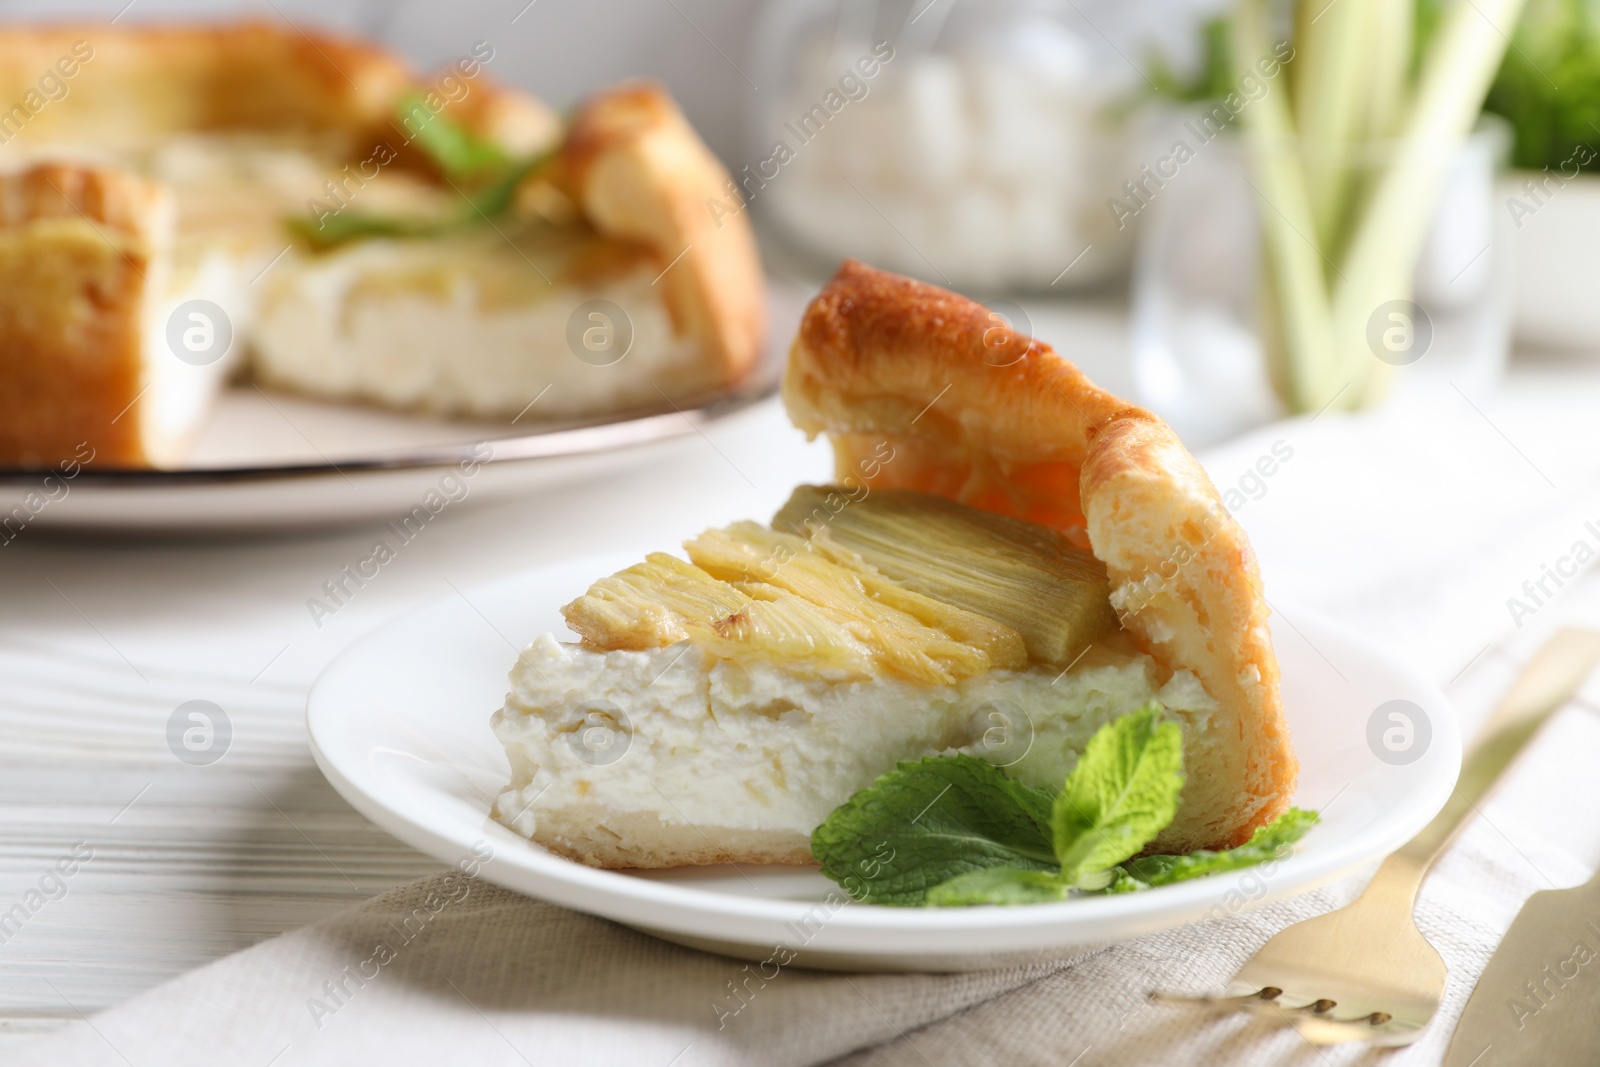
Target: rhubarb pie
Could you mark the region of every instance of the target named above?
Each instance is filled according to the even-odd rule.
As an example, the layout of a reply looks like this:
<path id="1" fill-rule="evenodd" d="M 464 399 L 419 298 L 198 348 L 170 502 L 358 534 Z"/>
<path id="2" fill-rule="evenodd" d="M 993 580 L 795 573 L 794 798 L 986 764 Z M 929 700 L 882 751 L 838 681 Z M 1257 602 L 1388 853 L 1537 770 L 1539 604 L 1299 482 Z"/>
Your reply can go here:
<path id="1" fill-rule="evenodd" d="M 96 466 L 176 465 L 226 377 L 247 372 L 263 387 L 445 415 L 506 421 L 597 417 L 698 394 L 734 382 L 753 366 L 763 337 L 763 284 L 753 239 L 744 214 L 712 215 L 706 201 L 724 202 L 727 176 L 661 88 L 637 83 L 597 93 L 564 121 L 537 99 L 493 83 L 494 48 L 480 41 L 438 76 L 424 81 L 379 47 L 258 23 L 202 28 L 53 27 L 0 29 L 0 109 L 4 172 L 0 172 L 0 467 L 47 466 L 92 447 Z"/>
<path id="2" fill-rule="evenodd" d="M 849 261 L 809 306 L 791 353 L 783 393 L 792 420 L 808 434 L 829 436 L 838 462 L 834 485 L 801 487 L 767 524 L 742 522 L 689 539 L 681 556 L 661 552 L 597 582 L 563 612 L 578 641 L 542 635 L 521 653 L 494 728 L 508 755 L 513 777 L 493 806 L 499 821 L 557 853 L 599 867 L 810 862 L 809 835 L 837 806 L 903 760 L 944 753 L 974 754 L 1039 787 L 1057 790 L 1095 729 L 1153 701 L 1183 728 L 1187 776 L 1178 817 L 1152 846 L 1165 853 L 1236 846 L 1287 807 L 1296 777 L 1259 577 L 1249 545 L 1200 467 L 1160 419 L 1099 389 L 1048 346 L 999 326 L 979 303 Z"/>

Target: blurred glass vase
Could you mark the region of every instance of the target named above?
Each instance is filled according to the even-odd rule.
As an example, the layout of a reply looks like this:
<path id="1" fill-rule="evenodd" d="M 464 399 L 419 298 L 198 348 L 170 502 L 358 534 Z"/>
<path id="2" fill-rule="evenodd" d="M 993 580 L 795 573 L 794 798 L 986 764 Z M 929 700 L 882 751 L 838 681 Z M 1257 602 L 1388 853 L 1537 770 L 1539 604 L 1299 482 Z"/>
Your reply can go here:
<path id="1" fill-rule="evenodd" d="M 1131 339 L 1134 377 L 1143 403 L 1167 419 L 1192 448 L 1218 442 L 1288 414 L 1276 353 L 1277 308 L 1262 251 L 1262 214 L 1277 210 L 1263 195 L 1245 139 L 1232 131 L 1200 143 L 1182 118 L 1161 124 L 1168 136 L 1151 141 L 1170 156 L 1174 137 L 1192 149 L 1171 179 L 1141 185 L 1142 229 L 1133 270 Z M 1458 146 L 1412 271 L 1410 287 L 1373 300 L 1365 331 L 1366 350 L 1381 364 L 1390 399 L 1415 401 L 1447 394 L 1452 387 L 1476 396 L 1497 382 L 1508 356 L 1511 319 L 1511 232 L 1494 187 L 1506 160 L 1510 137 L 1503 124 L 1489 116 Z M 1375 170 L 1387 166 L 1397 147 L 1379 143 L 1349 165 Z"/>
<path id="2" fill-rule="evenodd" d="M 753 66 L 763 83 L 749 116 L 749 144 L 756 161 L 735 175 L 740 195 L 799 249 L 829 267 L 845 255 L 958 288 L 982 291 L 1067 289 L 1125 273 L 1131 253 L 1130 236 L 1105 214 L 1104 194 L 1124 173 L 1124 136 L 1105 111 L 1132 88 L 1133 71 L 1089 19 L 1117 34 L 1118 6 L 1105 0 L 909 0 L 779 0 L 768 7 L 758 27 Z"/>

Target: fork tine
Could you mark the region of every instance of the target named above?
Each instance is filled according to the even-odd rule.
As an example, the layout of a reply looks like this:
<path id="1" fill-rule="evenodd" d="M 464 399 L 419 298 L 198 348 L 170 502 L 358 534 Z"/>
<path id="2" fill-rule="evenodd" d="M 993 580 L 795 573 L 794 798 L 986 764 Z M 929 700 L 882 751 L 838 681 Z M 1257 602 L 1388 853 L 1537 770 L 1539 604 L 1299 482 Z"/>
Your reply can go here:
<path id="1" fill-rule="evenodd" d="M 1417 891 L 1434 860 L 1446 848 L 1484 794 L 1545 719 L 1574 696 L 1585 678 L 1600 664 L 1600 632 L 1563 629 L 1539 651 L 1498 706 L 1471 751 L 1454 790 L 1442 811 L 1413 839 L 1385 859 L 1359 896 L 1344 907 L 1291 924 L 1270 937 L 1235 973 L 1225 996 L 1190 997 L 1151 993 L 1153 1003 L 1197 1005 L 1210 1013 L 1243 1012 L 1282 1025 L 1291 1025 L 1315 1045 L 1357 1041 L 1372 1047 L 1396 1047 L 1416 1041 L 1440 1010 L 1449 975 L 1445 960 L 1417 927 L 1413 914 Z"/>
<path id="2" fill-rule="evenodd" d="M 1380 1047 L 1388 1047 L 1408 1044 L 1415 1039 L 1418 1027 L 1405 1025 L 1390 1025 L 1391 1019 L 1373 1023 L 1371 1015 L 1353 1020 L 1340 1020 L 1316 1016 L 1299 1016 L 1290 1023 L 1312 1044 L 1325 1045 L 1358 1042 Z"/>
<path id="3" fill-rule="evenodd" d="M 1192 996 L 1153 991 L 1147 995 L 1152 1002 L 1171 1005 L 1208 1006 L 1231 1010 L 1245 1009 L 1254 1002 L 1270 1002 L 1282 995 L 1282 990 L 1275 987 L 1265 987 L 1255 993 L 1233 996 L 1196 995 Z"/>
<path id="4" fill-rule="evenodd" d="M 1287 1005 L 1280 1002 L 1283 991 L 1275 987 L 1266 987 L 1254 993 L 1234 996 L 1188 996 L 1157 992 L 1149 994 L 1152 1003 L 1196 1007 L 1216 1016 L 1244 1013 L 1279 1028 L 1294 1028 L 1315 1045 L 1354 1042 L 1383 1046 L 1409 1043 L 1416 1028 L 1397 1024 L 1389 1013 L 1378 1011 L 1352 1019 L 1338 1019 L 1329 1014 L 1337 1008 L 1336 1002 L 1324 998 L 1297 1005 Z"/>

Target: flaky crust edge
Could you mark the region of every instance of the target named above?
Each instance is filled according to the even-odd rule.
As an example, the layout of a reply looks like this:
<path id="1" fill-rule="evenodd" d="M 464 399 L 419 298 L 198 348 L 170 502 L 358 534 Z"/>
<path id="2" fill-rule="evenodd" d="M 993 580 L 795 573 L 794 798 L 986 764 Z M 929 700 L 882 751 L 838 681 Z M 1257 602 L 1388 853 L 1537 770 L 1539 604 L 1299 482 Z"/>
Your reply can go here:
<path id="1" fill-rule="evenodd" d="M 808 308 L 791 352 L 782 393 L 793 422 L 810 436 L 825 432 L 838 444 L 863 434 L 882 435 L 898 450 L 929 442 L 934 455 L 975 454 L 994 479 L 1036 463 L 1078 468 L 1076 496 L 1061 512 L 1083 516 L 1081 535 L 1109 572 L 1122 625 L 1164 668 L 1191 670 L 1225 709 L 1235 709 L 1245 765 L 1237 768 L 1237 796 L 1210 819 L 1160 843 L 1170 848 L 1233 847 L 1287 808 L 1299 772 L 1284 716 L 1261 579 L 1247 536 L 1227 511 L 1211 481 L 1168 426 L 1156 416 L 1095 386 L 1070 362 L 1043 343 L 1019 334 L 981 303 L 848 260 Z M 840 455 L 840 475 L 858 476 L 847 447 Z M 942 492 L 962 500 L 963 490 Z"/>
<path id="2" fill-rule="evenodd" d="M 398 94 L 412 81 L 404 63 L 381 47 L 324 31 L 302 33 L 261 19 L 213 24 L 153 23 L 115 26 L 67 22 L 11 25 L 0 31 L 0 101 L 19 99 L 58 59 L 72 52 L 74 43 L 86 45 L 93 56 L 68 83 L 68 99 L 90 81 L 116 87 L 130 105 L 112 114 L 120 125 L 136 115 L 148 133 L 176 132 L 197 127 L 296 128 L 370 135 L 385 127 Z M 107 129 L 100 112 L 67 105 L 46 108 L 31 122 L 52 141 L 72 141 L 74 132 L 94 136 Z"/>
<path id="3" fill-rule="evenodd" d="M 657 256 L 664 271 L 658 279 L 677 327 L 695 338 L 704 352 L 719 361 L 722 382 L 742 378 L 757 362 L 764 339 L 766 318 L 764 278 L 753 232 L 744 212 L 719 217 L 708 205 L 723 200 L 729 176 L 660 85 L 644 81 L 627 83 L 593 95 L 579 108 L 560 153 L 559 178 L 592 224 L 605 236 L 646 244 Z"/>
<path id="4" fill-rule="evenodd" d="M 145 312 L 150 287 L 171 232 L 172 204 L 160 187 L 121 170 L 88 165 L 45 163 L 0 175 L 0 238 L 8 250 L 0 264 L 0 326 L 7 372 L 0 384 L 0 463 L 45 467 L 86 450 L 102 466 L 146 466 L 152 461 L 139 412 L 129 412 L 141 395 Z"/>

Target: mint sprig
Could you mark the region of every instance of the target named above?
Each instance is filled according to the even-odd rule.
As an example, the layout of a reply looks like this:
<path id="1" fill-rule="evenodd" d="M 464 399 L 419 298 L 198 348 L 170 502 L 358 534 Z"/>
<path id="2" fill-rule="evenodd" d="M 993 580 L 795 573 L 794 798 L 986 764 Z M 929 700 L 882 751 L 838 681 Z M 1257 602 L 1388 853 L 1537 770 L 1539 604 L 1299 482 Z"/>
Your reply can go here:
<path id="1" fill-rule="evenodd" d="M 849 799 L 812 833 L 812 849 L 825 875 L 840 883 L 856 901 L 899 906 L 1039 903 L 1066 899 L 1074 892 L 1127 892 L 1241 868 L 1279 857 L 1318 821 L 1315 813 L 1292 808 L 1236 849 L 1136 857 L 1176 816 L 1183 779 L 1181 729 L 1152 704 L 1099 728 L 1056 797 L 1014 780 L 986 761 L 962 755 L 907 761 Z"/>
<path id="2" fill-rule="evenodd" d="M 289 230 L 319 252 L 364 238 L 431 238 L 465 230 L 509 213 L 523 180 L 550 160 L 554 149 L 521 159 L 512 159 L 497 145 L 443 115 L 429 110 L 421 97 L 413 93 L 401 101 L 396 118 L 397 125 L 411 132 L 411 142 L 432 160 L 453 187 L 467 186 L 455 211 L 441 218 L 418 218 L 341 210 L 315 220 L 295 216 L 285 221 Z M 418 114 L 424 116 L 418 125 L 411 122 Z"/>
<path id="3" fill-rule="evenodd" d="M 411 132 L 411 142 L 426 154 L 451 180 L 459 180 L 486 172 L 499 172 L 509 167 L 512 161 L 497 144 L 472 132 L 460 124 L 429 108 L 421 94 L 411 93 L 401 100 L 398 113 L 403 127 Z M 421 115 L 421 120 L 414 129 L 409 121 Z"/>
<path id="4" fill-rule="evenodd" d="M 1126 878 L 1113 885 L 1112 891 L 1124 892 L 1141 888 L 1165 885 L 1211 874 L 1244 868 L 1280 858 L 1319 821 L 1318 813 L 1292 807 L 1267 825 L 1257 828 L 1245 844 L 1223 851 L 1200 850 L 1180 855 L 1150 855 L 1131 860 L 1120 867 Z"/>
<path id="5" fill-rule="evenodd" d="M 1053 843 L 1062 881 L 1074 885 L 1108 870 L 1138 853 L 1175 818 L 1183 780 L 1182 732 L 1177 723 L 1160 721 L 1161 707 L 1153 704 L 1098 729 L 1054 802 L 1051 822 Z"/>
<path id="6" fill-rule="evenodd" d="M 969 873 L 997 867 L 1053 872 L 1057 866 L 1050 844 L 1051 796 L 1009 777 L 993 765 L 969 755 L 905 761 L 839 807 L 812 835 L 812 850 L 824 872 L 858 901 L 895 905 L 920 905 L 931 887 Z"/>

